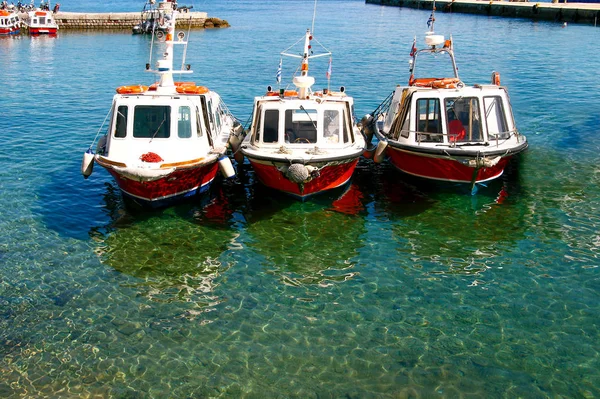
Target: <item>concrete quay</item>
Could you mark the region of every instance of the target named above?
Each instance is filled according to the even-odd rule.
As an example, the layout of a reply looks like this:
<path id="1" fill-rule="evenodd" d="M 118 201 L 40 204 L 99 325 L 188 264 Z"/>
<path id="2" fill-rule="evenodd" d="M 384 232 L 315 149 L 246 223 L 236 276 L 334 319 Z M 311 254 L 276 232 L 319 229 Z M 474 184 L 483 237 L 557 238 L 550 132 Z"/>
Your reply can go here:
<path id="1" fill-rule="evenodd" d="M 141 12 L 113 13 L 84 13 L 64 12 L 60 11 L 53 15 L 60 29 L 98 30 L 107 29 L 126 29 L 130 30 L 141 21 Z M 189 27 L 196 29 L 203 28 L 212 28 L 229 27 L 228 22 L 217 18 L 209 18 L 206 12 L 188 12 L 179 14 L 176 24 L 178 29 L 186 29 Z"/>
<path id="2" fill-rule="evenodd" d="M 596 25 L 600 22 L 600 4 L 584 3 L 551 3 L 521 2 L 488 0 L 436 0 L 436 10 L 443 12 L 453 12 L 517 18 L 525 18 L 537 20 L 548 20 L 561 22 L 590 23 Z M 368 4 L 374 4 L 432 10 L 433 0 L 364 0 Z"/>

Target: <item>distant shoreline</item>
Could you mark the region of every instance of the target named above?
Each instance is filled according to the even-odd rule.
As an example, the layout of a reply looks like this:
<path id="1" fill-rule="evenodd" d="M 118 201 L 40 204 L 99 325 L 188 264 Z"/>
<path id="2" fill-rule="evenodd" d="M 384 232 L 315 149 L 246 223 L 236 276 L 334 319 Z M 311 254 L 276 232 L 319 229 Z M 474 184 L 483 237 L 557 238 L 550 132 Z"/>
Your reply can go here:
<path id="1" fill-rule="evenodd" d="M 459 0 L 436 0 L 436 10 L 444 12 L 453 12 L 517 18 L 526 18 L 540 20 L 548 20 L 560 22 L 591 23 L 596 25 L 600 20 L 600 3 L 560 3 L 517 1 Z M 368 4 L 372 4 L 423 9 L 432 9 L 433 0 L 364 0 Z"/>

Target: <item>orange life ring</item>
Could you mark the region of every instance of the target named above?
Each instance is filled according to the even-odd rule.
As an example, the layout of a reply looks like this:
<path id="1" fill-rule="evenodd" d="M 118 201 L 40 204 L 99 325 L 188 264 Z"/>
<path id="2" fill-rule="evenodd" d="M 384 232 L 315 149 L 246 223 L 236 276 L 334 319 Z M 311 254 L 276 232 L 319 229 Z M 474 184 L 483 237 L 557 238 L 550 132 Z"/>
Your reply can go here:
<path id="1" fill-rule="evenodd" d="M 415 79 L 411 77 L 411 80 L 409 80 L 409 85 L 419 87 L 429 87 L 439 89 L 452 89 L 457 87 L 457 84 L 461 81 L 457 78 L 421 78 Z"/>
<path id="2" fill-rule="evenodd" d="M 174 84 L 176 87 L 187 86 L 196 86 L 195 82 L 174 82 Z"/>
<path id="3" fill-rule="evenodd" d="M 278 96 L 279 94 L 278 92 L 270 91 L 271 92 L 267 92 L 266 95 L 267 96 Z"/>
<path id="4" fill-rule="evenodd" d="M 204 86 L 188 85 L 178 85 L 180 86 L 176 86 L 176 91 L 181 94 L 205 94 L 209 92 L 208 88 Z"/>
<path id="5" fill-rule="evenodd" d="M 146 92 L 148 90 L 148 86 L 138 85 L 132 85 L 128 86 L 123 86 L 117 87 L 116 92 L 119 94 L 137 94 Z"/>
<path id="6" fill-rule="evenodd" d="M 284 92 L 284 96 L 287 97 L 291 97 L 298 96 L 298 92 L 294 90 L 285 90 Z"/>

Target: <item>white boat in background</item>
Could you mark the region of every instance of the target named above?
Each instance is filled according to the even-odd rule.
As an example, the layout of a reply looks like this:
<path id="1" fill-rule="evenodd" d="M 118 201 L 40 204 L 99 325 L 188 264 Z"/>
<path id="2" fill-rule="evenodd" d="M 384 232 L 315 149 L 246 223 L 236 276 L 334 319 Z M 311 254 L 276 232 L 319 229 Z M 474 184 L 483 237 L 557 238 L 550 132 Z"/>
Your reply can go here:
<path id="1" fill-rule="evenodd" d="M 261 183 L 268 187 L 301 199 L 342 186 L 348 183 L 365 148 L 365 139 L 354 122 L 353 109 L 354 99 L 347 95 L 343 87 L 335 92 L 325 89 L 313 92 L 314 77 L 308 75 L 310 59 L 323 56 L 331 56 L 330 52 L 313 55 L 311 30 L 307 30 L 301 55 L 282 52 L 282 56 L 296 57 L 300 59 L 300 74 L 292 79 L 293 89 L 283 88 L 275 91 L 269 86 L 266 93 L 255 98 L 251 125 L 246 139 L 241 146 L 240 151 L 249 161 Z M 331 73 L 331 58 L 327 74 L 329 79 Z M 281 74 L 281 61 L 278 71 L 278 81 Z"/>
<path id="2" fill-rule="evenodd" d="M 165 45 L 164 58 L 158 61 L 156 70 L 151 71 L 159 75 L 159 82 L 146 86 L 138 84 L 118 87 L 112 105 L 107 133 L 99 140 L 95 155 L 91 148 L 83 155 L 82 172 L 85 178 L 92 173 L 93 161 L 105 168 L 115 179 L 124 196 L 143 206 L 160 207 L 179 199 L 207 191 L 221 166 L 222 173 L 228 177 L 233 176 L 234 170 L 226 154 L 230 133 L 242 127 L 230 113 L 216 92 L 192 82 L 174 82 L 173 73 L 187 74 L 192 72 L 188 64 L 184 70 L 173 71 L 173 52 L 175 45 L 188 46 L 183 32 L 175 33 L 175 22 L 178 11 L 172 9 L 170 1 L 162 1 L 159 5 L 171 11 L 170 25 L 167 33 L 157 35 L 157 40 L 163 40 Z M 145 68 L 150 71 L 151 62 Z"/>
<path id="3" fill-rule="evenodd" d="M 34 35 L 45 34 L 52 35 L 56 35 L 59 29 L 58 25 L 54 17 L 54 13 L 48 10 L 36 9 L 38 10 L 29 11 L 27 14 L 27 21 L 26 21 L 29 32 L 29 34 Z"/>
<path id="4" fill-rule="evenodd" d="M 21 26 L 21 21 L 19 15 L 12 9 L 0 9 L 0 35 L 8 35 L 19 34 Z"/>
<path id="5" fill-rule="evenodd" d="M 374 134 L 379 140 L 374 160 L 380 163 L 387 154 L 390 163 L 402 172 L 427 179 L 470 184 L 474 191 L 477 184 L 497 178 L 502 175 L 510 159 L 528 148 L 527 138 L 517 131 L 506 86 L 500 86 L 500 75 L 494 71 L 490 84 L 466 85 L 459 77 L 455 61 L 452 38 L 447 40 L 441 35 L 436 35 L 433 31 L 434 12 L 430 18 L 430 28 L 425 37 L 426 48 L 417 49 L 415 37 L 411 53 L 410 78 L 407 86 L 397 86 L 392 94 L 372 116 L 367 115 L 361 123 L 369 140 Z M 417 60 L 426 56 L 434 56 L 432 63 L 439 63 L 441 56 L 447 56 L 452 71 L 451 75 L 443 78 L 417 77 Z"/>
<path id="6" fill-rule="evenodd" d="M 153 34 L 157 32 L 167 32 L 169 20 L 171 14 L 170 14 L 169 10 L 157 6 L 155 0 L 147 0 L 141 13 L 140 22 L 132 28 L 132 34 Z"/>

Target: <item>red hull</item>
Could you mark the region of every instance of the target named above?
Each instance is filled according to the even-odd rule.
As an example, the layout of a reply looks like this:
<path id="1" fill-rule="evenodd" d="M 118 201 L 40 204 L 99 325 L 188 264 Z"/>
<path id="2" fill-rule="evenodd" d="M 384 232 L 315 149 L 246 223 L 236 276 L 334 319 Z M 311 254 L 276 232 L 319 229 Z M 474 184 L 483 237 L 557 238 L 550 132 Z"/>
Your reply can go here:
<path id="1" fill-rule="evenodd" d="M 214 179 L 218 170 L 218 163 L 215 162 L 211 164 L 196 168 L 176 170 L 169 175 L 154 181 L 138 181 L 129 179 L 124 177 L 111 168 L 107 168 L 118 184 L 120 189 L 126 194 L 135 198 L 152 203 L 159 202 L 180 197 L 190 196 L 208 189 L 210 184 Z"/>
<path id="2" fill-rule="evenodd" d="M 16 27 L 12 27 L 8 28 L 0 28 L 0 35 L 5 35 L 18 34 L 20 30 L 20 28 Z"/>
<path id="3" fill-rule="evenodd" d="M 34 35 L 37 34 L 43 34 L 56 35 L 57 33 L 57 28 L 30 28 L 29 33 Z"/>
<path id="4" fill-rule="evenodd" d="M 404 172 L 413 175 L 425 178 L 444 181 L 467 183 L 472 183 L 474 174 L 476 169 L 463 164 L 458 160 L 438 157 L 411 152 L 400 151 L 394 148 L 388 147 L 387 151 L 390 161 L 395 167 Z M 497 178 L 501 176 L 510 158 L 511 157 L 502 157 L 497 164 L 491 167 L 483 167 L 477 170 L 475 182 L 483 182 Z"/>
<path id="5" fill-rule="evenodd" d="M 302 198 L 341 186 L 348 182 L 352 175 L 356 166 L 358 159 L 342 164 L 327 166 L 320 170 L 319 176 L 315 177 L 310 181 L 301 185 L 288 180 L 283 173 L 278 170 L 273 164 L 266 165 L 250 159 L 251 164 L 259 180 L 267 187 L 293 195 Z"/>

